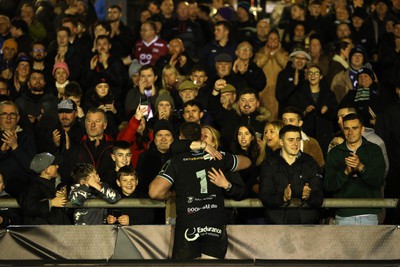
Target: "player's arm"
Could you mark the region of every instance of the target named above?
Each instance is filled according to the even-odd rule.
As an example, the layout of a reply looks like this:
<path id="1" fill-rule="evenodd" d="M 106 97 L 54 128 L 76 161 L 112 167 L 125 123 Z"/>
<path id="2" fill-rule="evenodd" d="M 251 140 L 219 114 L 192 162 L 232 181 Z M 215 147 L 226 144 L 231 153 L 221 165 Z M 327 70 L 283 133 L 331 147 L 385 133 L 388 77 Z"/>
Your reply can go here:
<path id="1" fill-rule="evenodd" d="M 251 160 L 247 157 L 240 155 L 235 155 L 237 158 L 237 164 L 236 171 L 237 171 L 249 168 L 251 165 Z"/>
<path id="2" fill-rule="evenodd" d="M 158 175 L 151 183 L 149 187 L 149 194 L 150 198 L 161 200 L 166 200 L 170 197 L 171 193 L 170 189 L 172 185 L 171 183 L 162 177 Z"/>

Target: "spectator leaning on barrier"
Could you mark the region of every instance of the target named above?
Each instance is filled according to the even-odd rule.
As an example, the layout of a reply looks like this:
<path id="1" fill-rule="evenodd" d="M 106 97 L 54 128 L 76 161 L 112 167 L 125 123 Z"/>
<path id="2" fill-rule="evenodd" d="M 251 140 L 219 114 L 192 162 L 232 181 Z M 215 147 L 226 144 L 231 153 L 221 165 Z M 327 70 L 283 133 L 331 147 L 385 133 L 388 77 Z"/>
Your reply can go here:
<path id="1" fill-rule="evenodd" d="M 53 224 L 59 224 L 66 225 L 71 224 L 70 216 L 65 208 L 64 208 L 67 202 L 67 190 L 66 186 L 62 184 L 58 172 L 58 166 L 60 159 L 47 152 L 46 152 L 35 155 L 31 162 L 30 167 L 37 175 L 32 181 L 30 185 L 22 195 L 20 199 L 20 204 L 24 213 L 24 223 L 30 225 Z"/>
<path id="2" fill-rule="evenodd" d="M 349 114 L 343 118 L 343 130 L 346 140 L 342 144 L 335 146 L 328 154 L 326 160 L 324 186 L 326 191 L 333 192 L 333 197 L 338 198 L 381 198 L 381 189 L 384 179 L 385 163 L 382 152 L 380 147 L 366 140 L 362 135 L 365 129 L 361 119 L 357 114 Z M 381 209 L 367 208 L 347 208 L 336 210 L 336 225 L 378 225 L 378 214 Z"/>
<path id="3" fill-rule="evenodd" d="M 74 184 L 71 188 L 68 198 L 73 205 L 78 206 L 82 206 L 86 200 L 99 197 L 112 204 L 118 201 L 121 197 L 118 192 L 105 183 L 101 183 L 99 175 L 93 165 L 85 163 L 79 164 L 73 169 L 72 174 L 74 180 Z M 87 209 L 81 208 L 79 209 L 75 209 L 74 214 L 74 223 L 77 225 L 97 225 L 105 223 L 105 221 L 107 214 L 107 210 L 103 208 L 89 208 Z"/>
<path id="4" fill-rule="evenodd" d="M 266 209 L 266 221 L 271 224 L 312 224 L 317 223 L 319 218 L 318 209 L 322 204 L 323 200 L 323 187 L 321 170 L 317 163 L 311 156 L 300 151 L 301 131 L 299 127 L 291 125 L 286 125 L 279 131 L 280 144 L 282 148 L 277 150 L 270 158 L 263 163 L 260 175 L 260 190 L 259 197 Z M 281 206 L 289 205 L 292 198 L 297 198 L 312 208 L 286 208 Z"/>

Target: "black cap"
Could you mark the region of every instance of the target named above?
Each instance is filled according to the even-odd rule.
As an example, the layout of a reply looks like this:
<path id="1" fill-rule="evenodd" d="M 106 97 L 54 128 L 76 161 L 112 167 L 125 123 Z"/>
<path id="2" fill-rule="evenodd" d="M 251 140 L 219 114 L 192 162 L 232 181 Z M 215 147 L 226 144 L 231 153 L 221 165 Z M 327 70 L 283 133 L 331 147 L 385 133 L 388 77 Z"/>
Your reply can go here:
<path id="1" fill-rule="evenodd" d="M 158 131 L 162 130 L 166 130 L 170 131 L 173 136 L 174 134 L 174 129 L 170 121 L 163 119 L 162 119 L 155 123 L 153 133 L 154 137 L 156 135 Z"/>

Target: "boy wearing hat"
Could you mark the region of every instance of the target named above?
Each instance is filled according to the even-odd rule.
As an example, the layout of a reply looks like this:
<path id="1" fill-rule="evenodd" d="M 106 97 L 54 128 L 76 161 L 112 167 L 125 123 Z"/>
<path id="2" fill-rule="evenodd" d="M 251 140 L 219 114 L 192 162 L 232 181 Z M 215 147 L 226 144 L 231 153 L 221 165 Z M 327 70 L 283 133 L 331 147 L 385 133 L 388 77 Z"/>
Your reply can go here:
<path id="1" fill-rule="evenodd" d="M 61 185 L 58 170 L 59 160 L 53 155 L 47 152 L 46 152 L 35 155 L 30 164 L 30 169 L 36 173 L 36 177 L 32 181 L 26 192 L 21 195 L 20 204 L 24 213 L 24 223 L 31 225 L 54 224 L 71 224 L 69 216 L 64 208 L 67 202 L 67 188 Z"/>

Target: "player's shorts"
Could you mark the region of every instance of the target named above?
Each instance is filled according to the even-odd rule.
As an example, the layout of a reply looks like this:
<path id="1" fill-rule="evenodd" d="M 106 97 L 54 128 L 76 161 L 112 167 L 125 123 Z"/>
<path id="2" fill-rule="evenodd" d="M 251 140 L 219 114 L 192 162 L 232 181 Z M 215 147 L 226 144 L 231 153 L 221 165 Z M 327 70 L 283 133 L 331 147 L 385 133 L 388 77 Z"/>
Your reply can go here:
<path id="1" fill-rule="evenodd" d="M 199 258 L 203 254 L 223 260 L 227 251 L 228 243 L 227 233 L 225 224 L 218 226 L 207 226 L 185 227 L 176 226 L 175 231 L 174 244 L 173 248 L 172 259 L 181 260 L 192 259 Z"/>

